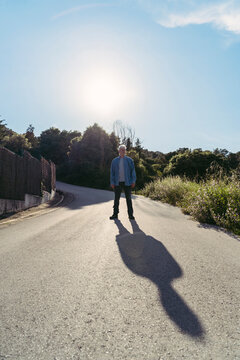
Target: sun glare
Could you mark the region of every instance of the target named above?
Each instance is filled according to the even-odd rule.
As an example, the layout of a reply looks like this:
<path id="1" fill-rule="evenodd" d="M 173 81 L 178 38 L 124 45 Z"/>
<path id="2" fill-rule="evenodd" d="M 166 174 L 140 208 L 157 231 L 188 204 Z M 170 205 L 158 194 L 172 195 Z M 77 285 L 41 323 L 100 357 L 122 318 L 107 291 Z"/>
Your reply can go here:
<path id="1" fill-rule="evenodd" d="M 75 87 L 73 87 L 74 97 L 77 100 L 78 108 L 85 113 L 102 117 L 113 116 L 118 116 L 121 111 L 125 109 L 135 101 L 137 96 L 137 90 L 135 84 L 129 80 L 127 73 L 118 69 L 102 68 L 96 68 L 98 67 L 85 70 L 84 74 L 80 75 Z"/>

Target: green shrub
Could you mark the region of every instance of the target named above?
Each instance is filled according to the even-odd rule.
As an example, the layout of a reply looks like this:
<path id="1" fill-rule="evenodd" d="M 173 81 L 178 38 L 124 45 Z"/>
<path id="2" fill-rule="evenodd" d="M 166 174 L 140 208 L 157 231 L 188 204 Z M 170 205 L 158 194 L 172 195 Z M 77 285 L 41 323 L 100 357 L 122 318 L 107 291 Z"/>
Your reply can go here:
<path id="1" fill-rule="evenodd" d="M 151 199 L 158 200 L 168 203 L 175 206 L 176 205 L 181 206 L 182 202 L 183 202 L 186 195 L 194 191 L 199 185 L 196 183 L 189 181 L 185 179 L 181 179 L 179 176 L 175 177 L 169 177 L 157 180 L 146 185 L 144 189 L 142 190 L 142 194 L 151 198 Z"/>
<path id="2" fill-rule="evenodd" d="M 238 176 L 234 175 L 230 177 L 216 179 L 212 178 L 204 182 L 198 183 L 186 180 L 179 177 L 168 177 L 161 180 L 157 180 L 146 185 L 142 191 L 142 194 L 151 198 L 151 199 L 158 200 L 181 207 L 184 213 L 188 214 L 200 222 L 205 223 L 214 224 L 232 231 L 240 236 L 240 184 Z"/>
<path id="3" fill-rule="evenodd" d="M 207 182 L 202 184 L 198 191 L 188 195 L 187 201 L 185 201 L 183 208 L 184 212 L 189 214 L 199 221 L 220 226 L 233 231 L 238 234 L 240 234 L 240 184 L 236 179 L 232 178 L 229 180 L 210 180 Z"/>

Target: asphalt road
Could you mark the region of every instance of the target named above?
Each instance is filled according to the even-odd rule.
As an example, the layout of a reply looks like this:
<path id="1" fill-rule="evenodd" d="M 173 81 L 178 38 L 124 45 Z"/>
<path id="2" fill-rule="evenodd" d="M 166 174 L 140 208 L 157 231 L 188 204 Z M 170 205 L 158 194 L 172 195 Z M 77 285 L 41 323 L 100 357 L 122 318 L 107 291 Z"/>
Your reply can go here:
<path id="1" fill-rule="evenodd" d="M 108 216 L 112 214 L 113 193 L 58 183 L 58 188 L 70 194 L 56 209 L 48 209 L 43 213 L 9 222 L 0 221 L 0 322 L 0 359 L 72 360 L 107 360 L 214 359 L 240 359 L 240 244 L 239 239 L 216 228 L 201 226 L 176 208 L 136 195 L 133 200 L 136 221 L 128 221 L 125 198 L 121 198 L 119 220 L 111 221 Z"/>

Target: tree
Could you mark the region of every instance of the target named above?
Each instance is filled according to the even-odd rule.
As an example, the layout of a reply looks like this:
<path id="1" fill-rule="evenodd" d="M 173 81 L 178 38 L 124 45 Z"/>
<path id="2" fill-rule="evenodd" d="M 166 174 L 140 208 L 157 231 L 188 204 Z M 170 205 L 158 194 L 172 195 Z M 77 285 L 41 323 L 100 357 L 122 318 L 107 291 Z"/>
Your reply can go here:
<path id="1" fill-rule="evenodd" d="M 30 150 L 31 146 L 31 145 L 28 141 L 28 140 L 24 135 L 15 133 L 13 135 L 9 135 L 5 136 L 2 142 L 3 146 L 16 153 L 19 155 L 22 155 L 25 149 L 26 150 Z"/>
<path id="2" fill-rule="evenodd" d="M 80 164 L 87 163 L 91 163 L 93 167 L 103 169 L 109 166 L 112 159 L 115 155 L 115 151 L 114 151 L 112 142 L 110 141 L 110 137 L 99 125 L 95 123 L 94 125 L 87 128 L 84 133 L 82 139 L 75 144 L 75 153 L 74 157 L 76 161 Z M 73 159 L 73 146 L 70 152 L 71 159 Z M 78 150 L 78 153 L 76 153 L 76 146 Z"/>
<path id="3" fill-rule="evenodd" d="M 25 136 L 28 140 L 28 141 L 31 145 L 33 147 L 37 147 L 38 144 L 38 140 L 34 133 L 34 129 L 35 129 L 32 124 L 30 124 L 27 129 L 25 135 Z"/>
<path id="4" fill-rule="evenodd" d="M 0 119 L 0 140 L 1 142 L 6 135 L 7 135 L 8 131 L 8 130 L 5 123 L 4 122 L 5 120 L 4 119 Z"/>
<path id="5" fill-rule="evenodd" d="M 129 137 L 128 137 L 126 141 L 126 150 L 129 151 L 130 151 L 130 150 L 132 147 L 132 143 Z"/>
<path id="6" fill-rule="evenodd" d="M 116 157 L 118 141 L 117 137 L 113 134 L 109 135 L 96 123 L 92 126 L 90 126 L 86 129 L 81 138 L 74 138 L 71 142 L 69 156 L 71 166 L 70 171 L 72 173 L 68 175 L 66 180 L 79 185 L 90 186 L 100 188 L 109 188 L 109 174 L 111 162 L 114 157 Z"/>
<path id="7" fill-rule="evenodd" d="M 126 125 L 120 120 L 116 120 L 113 124 L 113 131 L 116 136 L 120 139 L 120 143 L 123 144 L 127 145 L 125 146 L 129 145 L 131 147 L 135 139 L 135 130 L 130 127 L 131 126 Z M 126 143 L 128 142 L 128 144 Z M 131 143 L 131 146 L 130 145 Z"/>
<path id="8" fill-rule="evenodd" d="M 65 130 L 61 131 L 56 128 L 52 127 L 40 133 L 39 144 L 40 152 L 46 159 L 51 160 L 57 165 L 60 165 L 68 160 L 68 156 L 70 145 L 70 143 L 73 138 L 81 136 L 81 133 L 77 131 L 67 131 Z"/>
<path id="9" fill-rule="evenodd" d="M 231 170 L 235 169 L 240 166 L 240 152 L 234 153 L 229 152 L 227 156 L 227 161 L 228 169 Z"/>
<path id="10" fill-rule="evenodd" d="M 70 143 L 69 150 L 68 154 L 69 160 L 75 163 L 80 163 L 80 151 L 82 136 L 78 136 L 80 137 L 76 137 L 72 139 L 71 139 Z"/>
<path id="11" fill-rule="evenodd" d="M 194 151 L 189 150 L 184 153 L 180 153 L 174 156 L 170 159 L 169 163 L 164 170 L 164 175 L 174 175 L 186 176 L 191 179 L 196 178 L 201 178 L 206 176 L 206 170 L 210 167 L 211 163 L 215 161 L 217 163 L 221 166 L 225 166 L 225 160 L 222 155 L 218 154 L 218 155 L 213 153 L 209 151 L 202 151 L 198 149 L 192 150 Z"/>
<path id="12" fill-rule="evenodd" d="M 109 137 L 110 141 L 112 145 L 112 150 L 114 155 L 117 156 L 118 156 L 118 150 L 120 143 L 119 138 L 113 133 L 115 132 L 112 132 Z"/>
<path id="13" fill-rule="evenodd" d="M 141 156 L 142 148 L 141 142 L 139 138 L 137 138 L 135 142 L 135 149 L 139 155 L 140 156 Z"/>
<path id="14" fill-rule="evenodd" d="M 34 128 L 32 124 L 30 124 L 27 129 L 25 135 L 26 139 L 27 138 L 31 148 L 29 150 L 32 155 L 33 156 L 40 159 L 41 157 L 39 146 L 39 141 L 37 137 L 35 136 L 34 132 Z"/>
<path id="15" fill-rule="evenodd" d="M 41 155 L 47 159 L 47 160 L 51 160 L 56 164 L 60 164 L 61 162 L 66 160 L 66 157 L 64 151 L 61 146 L 61 139 L 60 135 L 61 133 L 59 129 L 52 127 L 40 133 L 39 143 L 40 151 Z"/>
<path id="16" fill-rule="evenodd" d="M 227 156 L 229 153 L 230 152 L 226 149 L 219 149 L 217 148 L 212 152 L 216 155 L 223 155 L 224 157 L 228 157 Z"/>

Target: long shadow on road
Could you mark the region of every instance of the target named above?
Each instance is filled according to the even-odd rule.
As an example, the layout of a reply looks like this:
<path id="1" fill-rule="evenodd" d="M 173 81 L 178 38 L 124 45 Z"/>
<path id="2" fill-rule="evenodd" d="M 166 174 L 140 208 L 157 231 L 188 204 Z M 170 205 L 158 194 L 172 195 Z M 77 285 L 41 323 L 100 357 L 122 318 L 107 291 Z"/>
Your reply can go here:
<path id="1" fill-rule="evenodd" d="M 116 241 L 122 258 L 127 267 L 134 273 L 147 278 L 157 285 L 159 292 L 160 301 L 168 316 L 178 327 L 182 332 L 192 337 L 199 338 L 204 338 L 204 330 L 198 318 L 177 292 L 171 287 L 171 282 L 176 278 L 181 277 L 183 273 L 179 265 L 161 242 L 152 237 L 145 234 L 139 227 L 135 221 L 131 222 L 133 230 L 133 235 L 128 231 L 119 220 L 114 220 L 119 230 L 119 234 L 116 237 Z"/>

